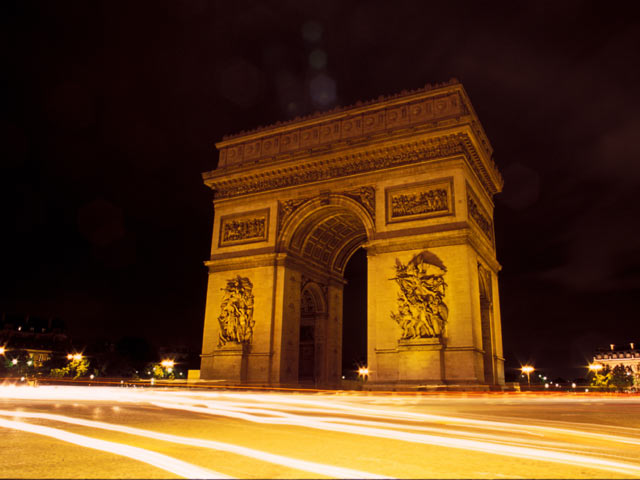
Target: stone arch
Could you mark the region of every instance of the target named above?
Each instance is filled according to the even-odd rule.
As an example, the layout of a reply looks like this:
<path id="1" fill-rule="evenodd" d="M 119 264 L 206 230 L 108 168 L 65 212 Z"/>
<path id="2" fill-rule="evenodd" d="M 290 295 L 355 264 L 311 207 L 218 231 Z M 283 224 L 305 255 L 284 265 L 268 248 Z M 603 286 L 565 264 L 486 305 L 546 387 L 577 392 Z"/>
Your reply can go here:
<path id="1" fill-rule="evenodd" d="M 284 221 L 278 240 L 278 251 L 292 254 L 333 274 L 342 275 L 347 262 L 354 252 L 374 234 L 375 224 L 371 214 L 362 204 L 353 199 L 341 194 L 329 194 L 318 196 L 303 203 Z"/>
<path id="2" fill-rule="evenodd" d="M 217 168 L 202 175 L 205 182 L 214 192 L 215 212 L 210 257 L 205 263 L 209 269 L 200 378 L 235 383 L 286 386 L 299 383 L 299 348 L 303 305 L 317 321 L 315 351 L 321 374 L 315 385 L 340 387 L 345 266 L 358 247 L 365 246 L 367 255 L 367 358 L 370 384 L 401 388 L 427 384 L 504 384 L 504 378 L 497 275 L 501 268 L 496 256 L 493 219 L 493 195 L 502 189 L 502 179 L 493 159 L 492 149 L 462 85 L 455 82 L 414 91 L 227 137 L 216 145 L 221 154 Z M 441 319 L 446 312 L 446 337 L 423 332 L 403 339 L 397 327 L 401 321 L 436 312 L 406 307 L 402 316 L 394 310 L 399 294 L 406 295 L 394 277 L 414 276 L 420 280 L 416 289 L 436 280 L 427 271 L 397 271 L 426 249 L 438 257 L 446 268 L 447 310 L 437 307 Z M 238 278 L 251 284 L 251 304 L 253 334 L 219 346 L 220 316 L 229 315 L 236 324 L 245 322 L 246 312 L 228 310 L 223 296 L 227 283 Z M 480 272 L 476 262 L 481 259 L 487 273 Z"/>
<path id="3" fill-rule="evenodd" d="M 301 296 L 301 303 L 303 306 L 310 300 L 313 305 L 313 312 L 308 313 L 327 313 L 327 303 L 324 292 L 320 284 L 311 280 L 302 281 L 301 288 L 302 291 Z M 305 313 L 303 308 L 301 308 L 301 313 Z M 305 291 L 308 296 L 305 299 Z"/>

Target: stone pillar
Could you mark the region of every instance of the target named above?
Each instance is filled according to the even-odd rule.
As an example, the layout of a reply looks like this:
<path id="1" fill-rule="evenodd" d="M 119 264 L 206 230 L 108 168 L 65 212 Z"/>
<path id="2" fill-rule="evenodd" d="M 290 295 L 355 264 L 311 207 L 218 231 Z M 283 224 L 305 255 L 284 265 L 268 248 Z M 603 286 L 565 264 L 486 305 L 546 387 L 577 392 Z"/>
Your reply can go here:
<path id="1" fill-rule="evenodd" d="M 343 284 L 335 282 L 331 282 L 328 288 L 328 310 L 327 320 L 325 324 L 325 369 L 327 386 L 331 386 L 336 387 L 341 384 L 342 358 L 342 324 Z"/>
<path id="2" fill-rule="evenodd" d="M 280 261 L 277 270 L 277 277 L 274 298 L 275 306 L 273 324 L 272 366 L 270 384 L 275 385 L 289 386 L 298 384 L 298 367 L 300 323 L 301 287 L 301 273 L 294 268 L 284 265 L 284 261 Z"/>

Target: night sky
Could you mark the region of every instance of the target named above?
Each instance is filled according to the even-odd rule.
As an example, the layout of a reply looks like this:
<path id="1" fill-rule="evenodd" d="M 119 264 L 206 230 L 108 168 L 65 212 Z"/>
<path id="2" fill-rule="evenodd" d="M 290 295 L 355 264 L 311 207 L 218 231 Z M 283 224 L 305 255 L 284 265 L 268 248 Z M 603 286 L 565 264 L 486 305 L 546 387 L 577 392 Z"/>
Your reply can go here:
<path id="1" fill-rule="evenodd" d="M 175 343 L 201 347 L 209 250 L 213 216 L 212 193 L 202 184 L 201 173 L 216 167 L 215 143 L 227 134 L 456 77 L 463 83 L 494 148 L 495 159 L 505 179 L 504 192 L 496 196 L 495 221 L 505 353 L 510 370 L 529 361 L 555 375 L 582 376 L 595 347 L 640 340 L 640 203 L 640 94 L 640 21 L 626 2 L 378 2 L 113 1 L 97 2 L 1 2 L 3 54 L 2 105 L 0 312 L 63 318 L 76 344 L 98 336 L 140 335 L 162 346 Z"/>

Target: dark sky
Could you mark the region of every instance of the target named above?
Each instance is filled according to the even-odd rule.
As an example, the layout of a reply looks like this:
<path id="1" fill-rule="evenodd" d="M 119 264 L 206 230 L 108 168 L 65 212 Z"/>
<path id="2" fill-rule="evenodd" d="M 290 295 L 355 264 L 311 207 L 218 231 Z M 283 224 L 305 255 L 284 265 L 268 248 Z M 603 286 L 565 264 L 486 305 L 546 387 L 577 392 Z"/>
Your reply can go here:
<path id="1" fill-rule="evenodd" d="M 230 133 L 457 77 L 464 85 L 495 149 L 495 159 L 505 178 L 505 191 L 496 197 L 495 220 L 500 276 L 504 345 L 508 368 L 529 360 L 558 374 L 578 376 L 596 346 L 640 340 L 638 325 L 640 305 L 640 158 L 639 75 L 640 22 L 624 2 L 376 2 L 118 1 L 98 2 L 2 2 L 2 155 L 1 161 L 2 230 L 0 312 L 63 317 L 73 337 L 143 335 L 160 344 L 183 343 L 200 347 L 207 273 L 202 263 L 208 257 L 213 215 L 210 193 L 199 176 L 216 165 L 215 141 Z"/>

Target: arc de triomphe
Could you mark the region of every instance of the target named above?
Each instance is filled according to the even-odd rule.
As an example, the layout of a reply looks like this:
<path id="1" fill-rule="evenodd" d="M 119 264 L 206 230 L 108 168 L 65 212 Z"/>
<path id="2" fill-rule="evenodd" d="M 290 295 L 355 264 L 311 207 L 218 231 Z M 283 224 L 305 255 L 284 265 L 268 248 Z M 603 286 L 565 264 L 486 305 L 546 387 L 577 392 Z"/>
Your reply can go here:
<path id="1" fill-rule="evenodd" d="M 213 190 L 215 211 L 206 306 L 200 378 L 238 384 L 293 385 L 310 382 L 323 387 L 339 386 L 341 375 L 342 327 L 343 273 L 349 258 L 360 247 L 366 248 L 368 286 L 367 351 L 370 382 L 392 386 L 424 384 L 504 384 L 504 377 L 496 257 L 493 222 L 493 195 L 502 189 L 502 178 L 492 159 L 492 149 L 462 85 L 454 81 L 251 131 L 228 137 L 217 144 L 220 154 L 218 168 L 202 175 L 206 184 Z"/>

